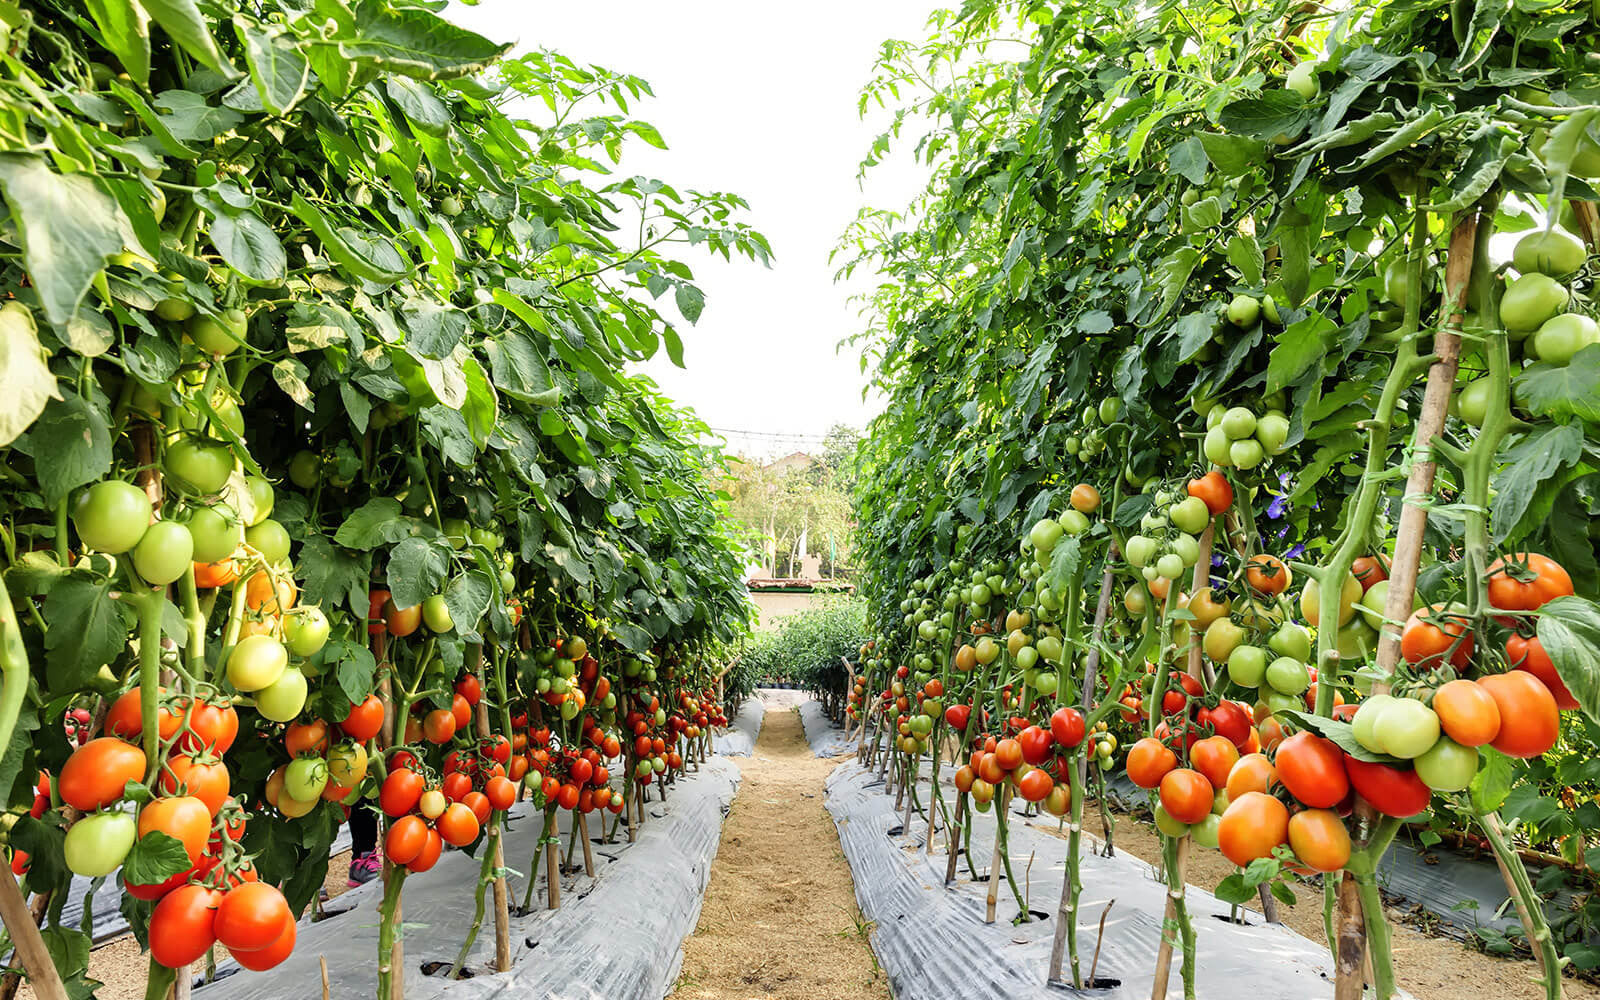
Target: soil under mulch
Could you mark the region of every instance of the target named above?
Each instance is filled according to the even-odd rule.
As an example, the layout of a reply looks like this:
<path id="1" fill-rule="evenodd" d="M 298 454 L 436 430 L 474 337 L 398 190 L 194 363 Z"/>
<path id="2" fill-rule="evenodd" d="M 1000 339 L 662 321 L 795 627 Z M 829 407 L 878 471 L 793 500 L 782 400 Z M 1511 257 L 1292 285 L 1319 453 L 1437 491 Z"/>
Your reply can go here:
<path id="1" fill-rule="evenodd" d="M 1506 959 L 1479 952 L 1450 937 L 1425 934 L 1407 925 L 1405 913 L 1390 909 L 1393 958 L 1398 986 L 1420 1000 L 1543 1000 L 1544 991 L 1531 980 L 1539 973 L 1533 960 Z M 1325 940 L 1321 889 L 1310 884 L 1297 887 L 1298 904 L 1291 907 L 1278 904 L 1278 918 L 1298 933 L 1317 943 Z M 1114 848 L 1150 863 L 1158 863 L 1161 856 L 1160 838 L 1152 826 L 1114 810 Z M 1210 891 L 1237 869 L 1217 851 L 1196 849 L 1190 852 L 1187 883 Z M 1600 1000 L 1600 987 L 1568 976 L 1562 981 L 1566 1000 Z M 1102 830 L 1102 819 L 1092 802 L 1085 809 L 1084 830 L 1098 837 Z M 1202 928 L 1199 945 L 1202 962 L 1206 929 Z M 1247 908 L 1259 912 L 1259 902 L 1252 899 Z"/>
<path id="2" fill-rule="evenodd" d="M 673 1000 L 752 1000 L 766 998 L 802 1000 L 888 1000 L 888 982 L 870 950 L 868 926 L 856 905 L 851 872 L 843 856 L 834 822 L 823 807 L 825 778 L 841 761 L 814 757 L 796 711 L 774 707 L 766 714 L 752 758 L 737 758 L 743 779 L 724 827 L 696 932 L 684 941 L 685 957 Z"/>

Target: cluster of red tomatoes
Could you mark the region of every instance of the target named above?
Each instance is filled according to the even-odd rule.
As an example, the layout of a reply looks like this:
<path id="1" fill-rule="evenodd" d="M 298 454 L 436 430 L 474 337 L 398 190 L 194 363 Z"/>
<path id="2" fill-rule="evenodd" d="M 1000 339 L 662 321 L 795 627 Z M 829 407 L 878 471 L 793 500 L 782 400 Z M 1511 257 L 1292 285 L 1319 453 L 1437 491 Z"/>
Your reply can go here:
<path id="1" fill-rule="evenodd" d="M 973 750 L 967 763 L 957 771 L 954 782 L 959 792 L 970 794 L 978 811 L 986 811 L 1000 786 L 1009 785 L 1028 802 L 1039 803 L 1053 815 L 1064 816 L 1070 805 L 1069 792 L 1061 771 L 1067 753 L 1079 747 L 1086 737 L 1085 718 L 1076 708 L 1061 707 L 1050 716 L 1048 727 L 1035 724 L 1024 718 L 1008 719 L 1000 737 L 982 734 L 973 740 Z"/>
<path id="2" fill-rule="evenodd" d="M 547 728 L 536 730 L 532 736 L 539 747 L 532 754 L 531 770 L 539 775 L 540 788 L 545 800 L 564 809 L 587 813 L 600 809 L 609 809 L 616 814 L 622 811 L 624 800 L 609 787 L 610 773 L 603 761 L 618 757 L 621 752 L 620 740 L 607 734 L 589 719 L 582 741 L 583 746 L 556 747 L 548 749 L 552 736 Z"/>

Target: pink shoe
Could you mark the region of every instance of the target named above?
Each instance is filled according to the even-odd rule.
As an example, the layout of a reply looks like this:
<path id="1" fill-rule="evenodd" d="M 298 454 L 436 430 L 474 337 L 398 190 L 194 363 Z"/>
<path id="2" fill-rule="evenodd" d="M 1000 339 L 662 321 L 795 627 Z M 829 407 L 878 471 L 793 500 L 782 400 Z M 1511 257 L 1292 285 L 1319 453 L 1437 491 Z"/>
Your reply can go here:
<path id="1" fill-rule="evenodd" d="M 379 876 L 382 870 L 382 857 L 376 849 L 371 852 L 353 857 L 349 868 L 348 885 L 352 888 L 357 887 L 371 881 Z"/>

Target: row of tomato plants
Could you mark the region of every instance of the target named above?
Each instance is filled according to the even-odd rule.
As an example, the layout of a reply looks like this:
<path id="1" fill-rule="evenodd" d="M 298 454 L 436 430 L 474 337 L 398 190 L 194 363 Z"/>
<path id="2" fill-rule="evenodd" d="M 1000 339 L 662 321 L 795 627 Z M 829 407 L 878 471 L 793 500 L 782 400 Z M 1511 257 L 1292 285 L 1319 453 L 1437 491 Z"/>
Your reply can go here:
<path id="1" fill-rule="evenodd" d="M 429 3 L 44 2 L 0 4 L 0 193 L 9 214 L 0 261 L 1 466 L 0 779 L 11 874 L 0 873 L 0 908 L 18 963 L 0 989 L 10 996 L 24 970 L 37 996 L 91 996 L 89 929 L 62 921 L 73 875 L 92 879 L 90 896 L 113 892 L 151 962 L 146 996 L 167 996 L 218 943 L 246 969 L 274 968 L 294 950 L 297 923 L 322 885 L 335 832 L 353 809 L 377 813 L 385 853 L 378 982 L 386 1000 L 403 993 L 402 884 L 456 847 L 482 857 L 474 921 L 451 975 L 459 973 L 494 893 L 499 967 L 510 961 L 503 817 L 524 797 L 543 809 L 550 906 L 559 901 L 557 814 L 642 823 L 641 796 L 679 776 L 719 723 L 720 653 L 749 626 L 736 545 L 723 527 L 702 425 L 624 367 L 662 350 L 682 364 L 678 319 L 696 320 L 704 299 L 677 247 L 766 260 L 766 241 L 740 221 L 741 199 L 610 173 L 627 142 L 662 143 L 628 108 L 650 93 L 644 80 L 542 51 L 511 59 L 507 47 L 450 23 Z M 530 906 L 538 856 L 525 875 Z"/>
<path id="2" fill-rule="evenodd" d="M 1120 766 L 1100 723 L 1133 729 L 1123 768 L 1151 796 L 1173 893 L 1164 916 L 1152 995 L 1164 997 L 1174 951 L 1191 997 L 1199 943 L 1179 891 L 1192 845 L 1218 848 L 1241 869 L 1216 890 L 1235 902 L 1319 873 L 1338 998 L 1361 996 L 1366 964 L 1379 997 L 1396 989 L 1376 866 L 1406 823 L 1440 809 L 1470 820 L 1500 863 L 1548 997 L 1561 996 L 1562 967 L 1593 950 L 1573 941 L 1562 955 L 1500 807 L 1528 765 L 1588 728 L 1560 722 L 1563 710 L 1600 718 L 1600 617 L 1595 524 L 1600 331 L 1591 314 L 1595 214 L 1593 15 L 1586 5 L 1380 4 L 1346 14 L 1289 3 L 1142 12 L 1092 2 L 1064 10 L 1002 2 L 971 5 L 922 45 L 888 48 L 868 91 L 921 113 L 933 181 L 909 220 L 869 212 L 846 239 L 855 264 L 886 270 L 867 335 L 888 409 L 872 426 L 856 508 L 876 623 L 854 709 L 880 721 L 910 806 L 919 770 L 932 769 L 930 816 L 961 836 L 965 812 L 1019 795 L 1069 819 L 1062 919 L 1074 986 L 1082 803 L 1094 770 Z M 1023 908 L 1003 847 L 1008 810 L 999 807 L 996 862 Z M 953 808 L 937 780 L 945 758 L 958 765 Z M 1020 58 L 996 55 L 1000 37 L 1024 42 Z M 918 71 L 929 61 L 953 67 L 947 80 Z"/>

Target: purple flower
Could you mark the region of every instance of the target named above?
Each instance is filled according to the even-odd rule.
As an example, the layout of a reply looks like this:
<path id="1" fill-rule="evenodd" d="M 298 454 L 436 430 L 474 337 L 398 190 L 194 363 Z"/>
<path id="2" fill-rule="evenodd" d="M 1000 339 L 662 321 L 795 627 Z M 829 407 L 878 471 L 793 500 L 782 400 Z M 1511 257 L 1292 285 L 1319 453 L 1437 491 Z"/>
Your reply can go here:
<path id="1" fill-rule="evenodd" d="M 1289 559 L 1295 559 L 1304 554 L 1306 547 L 1303 543 L 1297 543 L 1285 553 L 1284 558 Z"/>
<path id="2" fill-rule="evenodd" d="M 1279 495 L 1274 497 L 1267 511 L 1267 518 L 1276 520 L 1283 517 L 1287 511 L 1289 506 L 1286 496 Z"/>

